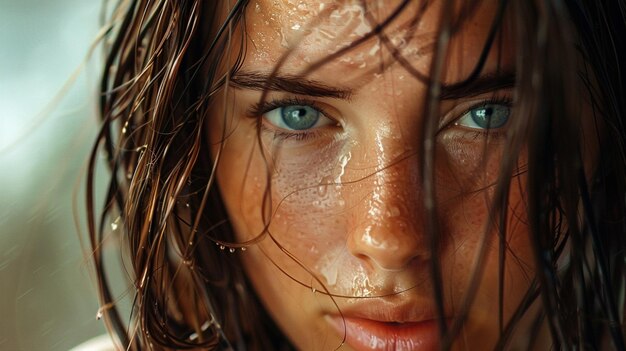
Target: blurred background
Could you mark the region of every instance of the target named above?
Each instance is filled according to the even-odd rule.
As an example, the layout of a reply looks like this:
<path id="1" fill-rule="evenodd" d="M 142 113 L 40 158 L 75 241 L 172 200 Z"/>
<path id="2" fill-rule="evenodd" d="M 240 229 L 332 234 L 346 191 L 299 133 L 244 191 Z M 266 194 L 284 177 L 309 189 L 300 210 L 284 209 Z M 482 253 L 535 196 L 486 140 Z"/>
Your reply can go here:
<path id="1" fill-rule="evenodd" d="M 84 176 L 87 156 L 96 133 L 95 100 L 100 52 L 96 51 L 70 87 L 60 96 L 64 85 L 82 63 L 98 31 L 101 0 L 0 0 L 0 350 L 67 350 L 105 331 L 102 321 L 96 320 L 98 305 L 87 258 L 82 251 L 80 237 L 73 213 L 73 205 L 79 210 L 79 223 L 83 222 Z"/>

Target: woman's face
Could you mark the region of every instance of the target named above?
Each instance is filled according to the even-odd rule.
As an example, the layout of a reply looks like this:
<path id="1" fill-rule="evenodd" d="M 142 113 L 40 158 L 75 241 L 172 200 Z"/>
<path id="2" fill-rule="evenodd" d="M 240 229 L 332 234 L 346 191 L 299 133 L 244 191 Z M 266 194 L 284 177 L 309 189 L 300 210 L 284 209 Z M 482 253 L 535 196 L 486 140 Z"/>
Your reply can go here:
<path id="1" fill-rule="evenodd" d="M 440 262 L 446 322 L 453 320 L 467 293 L 481 246 L 485 247 L 483 268 L 474 302 L 455 347 L 473 349 L 492 348 L 499 334 L 499 244 L 497 230 L 489 229 L 488 210 L 493 198 L 508 129 L 515 117 L 510 112 L 514 47 L 505 33 L 498 38 L 476 83 L 462 88 L 459 84 L 475 67 L 497 9 L 496 1 L 484 1 L 451 39 L 442 67 L 442 97 L 437 115 L 438 131 L 434 144 L 434 186 L 440 242 L 437 251 L 430 251 L 421 164 L 424 144 L 422 134 L 427 83 L 416 78 L 415 71 L 428 78 L 436 44 L 435 37 L 443 2 L 430 3 L 416 24 L 412 20 L 421 13 L 422 2 L 412 3 L 384 29 L 385 38 L 374 38 L 318 67 L 305 77 L 301 76 L 309 67 L 357 41 L 391 15 L 401 1 L 331 1 L 259 0 L 250 2 L 245 13 L 246 55 L 226 94 L 217 98 L 209 131 L 215 157 L 222 142 L 217 179 L 239 243 L 258 239 L 241 254 L 245 269 L 267 310 L 294 344 L 302 350 L 335 350 L 346 339 L 342 349 L 429 350 L 438 346 L 437 318 L 431 269 L 432 259 Z M 506 323 L 524 295 L 534 274 L 523 201 L 524 175 L 511 178 L 505 239 L 503 315 Z M 524 173 L 525 155 L 519 154 L 514 174 Z M 274 78 L 268 77 L 284 54 L 286 58 Z M 264 87 L 269 89 L 264 101 L 260 103 Z M 454 11 L 465 5 L 465 1 L 456 4 Z"/>

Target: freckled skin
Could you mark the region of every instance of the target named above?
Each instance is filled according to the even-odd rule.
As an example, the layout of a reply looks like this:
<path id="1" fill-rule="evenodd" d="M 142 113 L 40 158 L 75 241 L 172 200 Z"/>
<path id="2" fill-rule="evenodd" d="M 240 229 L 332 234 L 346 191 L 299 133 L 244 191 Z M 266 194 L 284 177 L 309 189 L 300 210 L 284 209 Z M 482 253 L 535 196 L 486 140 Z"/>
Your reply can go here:
<path id="1" fill-rule="evenodd" d="M 263 192 L 269 176 L 271 187 L 271 219 L 267 235 L 241 255 L 245 268 L 266 308 L 295 345 L 301 350 L 330 350 L 340 345 L 343 336 L 331 328 L 324 317 L 338 312 L 331 298 L 319 292 L 331 292 L 341 310 L 359 302 L 359 297 L 376 297 L 383 302 L 407 302 L 419 310 L 435 308 L 428 261 L 436 254 L 442 265 L 446 312 L 451 317 L 467 291 L 474 259 L 486 227 L 489 201 L 501 161 L 504 141 L 475 136 L 474 132 L 455 125 L 439 133 L 436 148 L 436 187 L 442 243 L 440 253 L 430 253 L 426 234 L 418 155 L 422 152 L 419 138 L 426 87 L 397 63 L 378 71 L 378 63 L 390 60 L 390 54 L 375 39 L 312 73 L 310 77 L 332 87 L 351 88 L 354 92 L 349 101 L 324 98 L 316 99 L 340 125 L 326 128 L 311 140 L 274 140 L 270 132 L 261 134 L 263 147 L 258 146 L 255 122 L 245 116 L 247 109 L 261 97 L 258 92 L 231 90 L 228 100 L 234 108 L 218 170 L 218 182 L 239 243 L 261 236 L 266 221 L 262 212 Z M 248 51 L 241 70 L 269 71 L 291 44 L 297 46 L 279 71 L 294 75 L 330 53 L 349 44 L 372 28 L 354 2 L 257 0 L 248 5 L 246 16 Z M 523 175 L 512 180 L 509 202 L 516 215 L 509 214 L 508 251 L 506 258 L 504 314 L 508 319 L 527 288 L 533 269 L 521 192 L 526 183 Z M 495 233 L 488 242 L 487 261 L 476 299 L 456 349 L 491 349 L 498 336 L 498 246 Z M 455 82 L 470 74 L 491 22 L 480 18 L 471 20 L 453 40 L 446 59 L 445 82 Z M 424 16 L 413 39 L 401 46 L 414 68 L 427 73 L 433 55 L 425 48 L 432 44 L 440 3 L 434 2 Z M 415 10 L 412 6 L 387 30 L 393 42 L 401 42 L 406 21 Z M 503 48 L 500 64 L 494 52 L 488 59 L 486 71 L 513 64 L 511 48 Z M 210 126 L 209 139 L 215 145 L 221 140 L 222 121 L 217 117 Z M 389 15 L 397 1 L 379 2 L 378 16 Z M 454 109 L 455 103 L 444 103 L 441 114 L 456 117 L 463 112 Z M 489 19 L 496 7 L 488 0 L 478 12 Z M 460 103 L 477 103 L 490 96 L 479 96 Z M 223 108 L 217 106 L 213 115 L 222 116 Z M 285 97 L 286 93 L 271 93 L 269 97 Z M 292 260 L 281 248 L 297 258 Z M 518 162 L 525 164 L 523 153 Z M 486 142 L 489 152 L 483 155 Z"/>

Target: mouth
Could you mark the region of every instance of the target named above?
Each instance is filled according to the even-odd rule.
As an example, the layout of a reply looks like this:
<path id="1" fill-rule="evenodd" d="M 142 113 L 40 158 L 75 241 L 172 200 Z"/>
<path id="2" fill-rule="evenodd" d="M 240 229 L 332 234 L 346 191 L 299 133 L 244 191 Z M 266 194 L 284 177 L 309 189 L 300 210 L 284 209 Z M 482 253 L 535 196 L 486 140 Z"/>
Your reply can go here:
<path id="1" fill-rule="evenodd" d="M 418 351 L 435 350 L 439 349 L 439 331 L 438 324 L 436 319 L 431 319 L 414 322 L 389 322 L 365 318 L 345 316 L 344 318 L 333 314 L 326 319 L 342 338 L 345 334 L 345 343 L 355 350 L 413 350 Z"/>

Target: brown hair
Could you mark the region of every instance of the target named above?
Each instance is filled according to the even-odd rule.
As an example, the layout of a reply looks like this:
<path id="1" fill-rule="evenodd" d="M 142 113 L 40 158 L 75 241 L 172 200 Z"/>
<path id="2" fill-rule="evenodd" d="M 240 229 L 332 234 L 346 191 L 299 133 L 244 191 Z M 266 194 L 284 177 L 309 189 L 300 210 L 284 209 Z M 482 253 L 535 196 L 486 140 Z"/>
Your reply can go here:
<path id="1" fill-rule="evenodd" d="M 222 23 L 217 21 L 226 6 L 217 1 L 121 1 L 112 12 L 109 32 L 103 44 L 106 52 L 100 104 L 102 126 L 90 159 L 87 187 L 87 219 L 105 323 L 125 349 L 178 349 L 201 348 L 266 350 L 291 347 L 259 302 L 242 269 L 238 255 L 243 246 L 236 244 L 214 177 L 219 151 L 213 160 L 205 137 L 207 113 L 217 90 L 227 89 L 231 73 L 236 71 L 245 54 L 245 31 L 241 28 L 247 1 L 235 1 Z M 544 319 L 549 325 L 555 349 L 592 346 L 624 349 L 623 325 L 624 311 L 626 224 L 625 90 L 626 79 L 620 63 L 625 60 L 626 44 L 621 38 L 626 31 L 626 4 L 622 1 L 499 0 L 499 10 L 477 66 L 465 83 L 475 80 L 506 19 L 513 19 L 517 57 L 515 112 L 518 116 L 506 146 L 508 155 L 516 155 L 525 147 L 528 153 L 526 198 L 531 239 L 538 271 L 525 298 L 510 321 L 502 320 L 503 285 L 499 292 L 501 337 L 497 348 L 506 348 L 518 321 L 538 298 L 544 307 L 536 318 L 535 334 Z M 438 131 L 439 77 L 447 40 L 478 7 L 479 0 L 466 1 L 456 17 L 443 10 L 435 56 L 429 75 L 415 77 L 429 82 L 422 139 L 423 145 L 431 144 Z M 104 253 L 109 223 L 119 217 L 123 254 L 127 256 L 134 297 L 129 324 L 116 308 L 117 297 L 112 291 L 106 270 Z M 490 215 L 498 233 L 506 232 L 507 203 L 510 180 L 518 170 L 517 159 L 511 156 L 502 163 Z M 590 180 L 584 172 L 581 118 L 592 118 L 600 131 L 599 159 Z M 454 323 L 448 329 L 442 323 L 444 348 L 449 348 L 462 326 L 477 288 L 485 255 L 479 255 L 474 278 Z M 420 160 L 426 203 L 434 203 L 434 153 L 426 147 Z M 103 150 L 111 174 L 103 201 L 95 201 L 97 154 Z M 394 47 L 384 36 L 384 19 L 365 38 L 309 67 L 309 72 L 377 35 L 393 54 Z M 433 251 L 438 247 L 437 207 L 427 206 L 427 234 Z M 218 75 L 232 46 L 240 52 L 223 77 Z M 594 115 L 582 116 L 575 104 L 583 96 L 589 100 Z M 442 289 L 438 261 L 432 260 L 431 274 L 437 288 Z M 504 265 L 505 235 L 499 235 L 501 275 Z M 402 65 L 410 65 L 395 51 L 394 58 Z M 410 1 L 403 0 L 394 13 L 400 13 Z M 569 254 L 569 263 L 561 266 L 558 261 Z M 105 204 L 98 219 L 95 205 Z M 443 294 L 436 294 L 441 311 Z M 431 2 L 424 1 L 421 10 Z"/>

